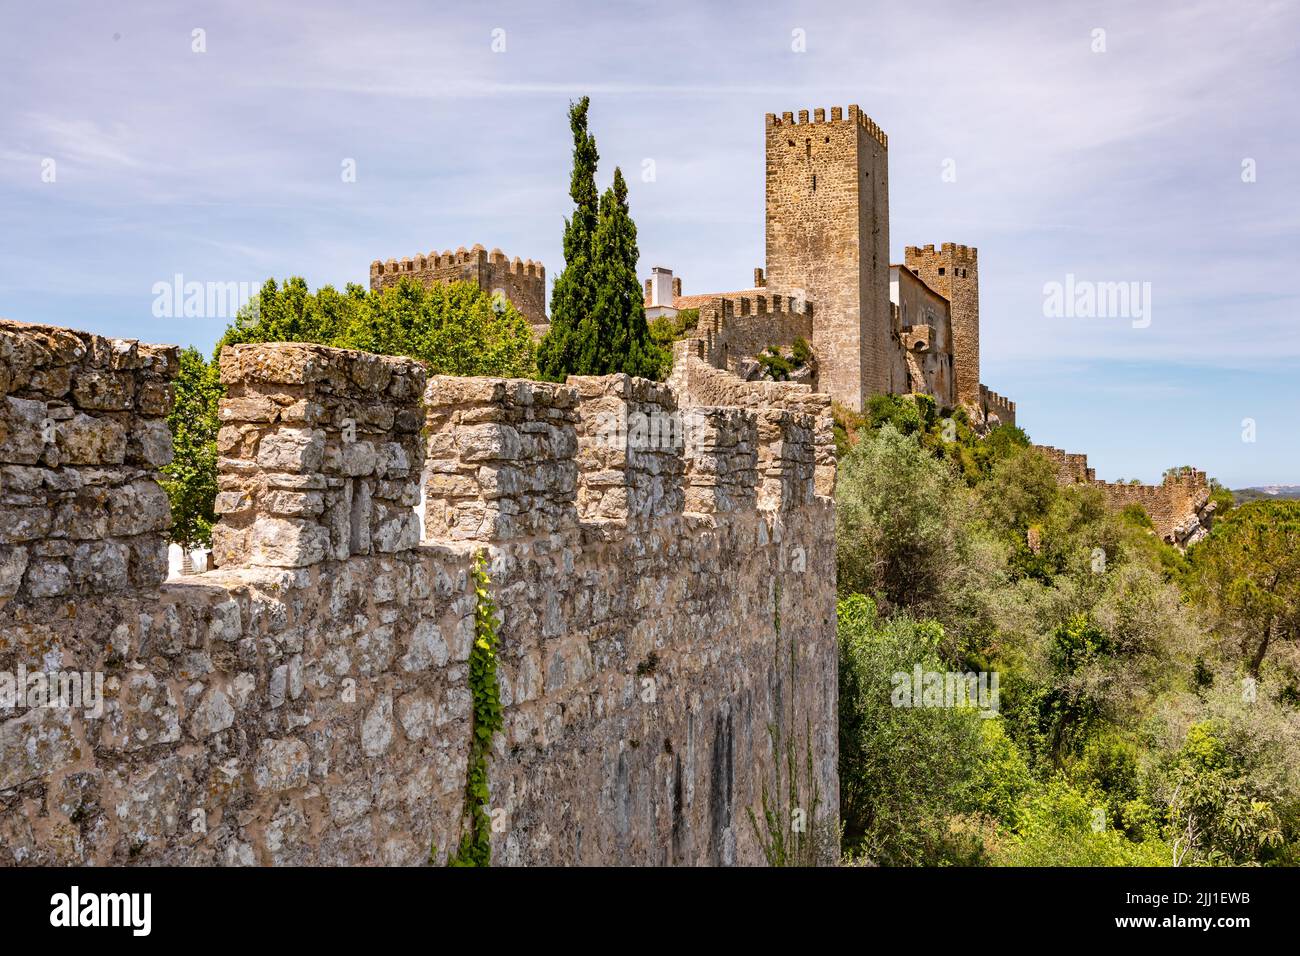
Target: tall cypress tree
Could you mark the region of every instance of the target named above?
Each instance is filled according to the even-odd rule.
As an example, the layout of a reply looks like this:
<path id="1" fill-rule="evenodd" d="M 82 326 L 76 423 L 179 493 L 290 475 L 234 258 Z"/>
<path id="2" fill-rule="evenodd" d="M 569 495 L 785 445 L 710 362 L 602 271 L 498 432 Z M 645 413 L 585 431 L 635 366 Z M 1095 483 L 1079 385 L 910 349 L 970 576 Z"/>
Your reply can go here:
<path id="1" fill-rule="evenodd" d="M 551 299 L 551 326 L 538 348 L 538 368 L 542 377 L 561 382 L 567 374 L 601 375 L 619 372 L 656 378 L 664 358 L 649 337 L 640 282 L 636 272 L 638 257 L 636 227 L 629 214 L 627 185 L 620 169 L 616 169 L 613 184 L 601 198 L 596 191 L 595 174 L 598 156 L 594 137 L 588 132 L 588 97 L 570 107 L 570 123 L 574 138 L 573 165 L 570 193 L 575 205 L 572 219 L 566 219 L 564 238 L 565 267 L 556 280 Z"/>
<path id="2" fill-rule="evenodd" d="M 538 348 L 539 372 L 543 378 L 562 381 L 566 374 L 580 372 L 585 343 L 595 338 L 593 308 L 595 300 L 594 265 L 592 258 L 593 239 L 599 216 L 598 195 L 595 182 L 595 174 L 598 157 L 595 139 L 588 131 L 589 96 L 571 105 L 569 115 L 574 143 L 570 195 L 575 204 L 572 218 L 566 219 L 563 243 L 565 267 L 557 277 L 552 291 L 550 327 Z"/>
<path id="3" fill-rule="evenodd" d="M 642 290 L 636 271 L 639 257 L 636 226 L 629 213 L 627 185 L 620 169 L 616 167 L 612 186 L 602 196 L 594 244 L 596 287 L 595 316 L 598 340 L 595 375 L 619 372 L 650 378 L 656 377 L 660 363 L 648 331 Z"/>

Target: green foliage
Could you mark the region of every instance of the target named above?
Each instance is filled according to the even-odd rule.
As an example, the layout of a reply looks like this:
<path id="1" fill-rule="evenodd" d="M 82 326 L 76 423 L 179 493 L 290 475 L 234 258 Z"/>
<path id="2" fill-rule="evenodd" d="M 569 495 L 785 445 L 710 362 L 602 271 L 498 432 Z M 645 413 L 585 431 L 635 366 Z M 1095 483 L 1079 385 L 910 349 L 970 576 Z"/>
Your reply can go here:
<path id="1" fill-rule="evenodd" d="M 890 425 L 905 436 L 928 432 L 937 424 L 938 418 L 933 398 L 926 395 L 894 395 L 881 394 L 870 397 L 865 412 L 868 427 L 875 431 Z"/>
<path id="2" fill-rule="evenodd" d="M 791 358 L 797 367 L 807 366 L 813 360 L 813 353 L 811 347 L 807 341 L 801 337 L 796 337 L 791 348 Z"/>
<path id="3" fill-rule="evenodd" d="M 1053 779 L 1035 790 L 1023 802 L 1018 812 L 1019 824 L 1013 833 L 994 853 L 994 862 L 998 865 L 1021 866 L 1160 866 L 1171 864 L 1167 847 L 1158 840 L 1135 842 L 1113 827 L 1105 812 L 1105 796 L 1094 790 L 1080 791 L 1061 779 Z"/>
<path id="4" fill-rule="evenodd" d="M 841 813 L 845 851 L 883 865 L 933 864 L 950 859 L 948 813 L 964 804 L 981 747 L 981 719 L 969 708 L 893 707 L 894 674 L 911 674 L 917 664 L 925 671 L 949 670 L 937 652 L 943 636 L 940 625 L 903 616 L 883 619 L 870 599 L 860 594 L 845 598 L 838 606 Z"/>
<path id="5" fill-rule="evenodd" d="M 487 761 L 493 735 L 503 728 L 503 715 L 497 676 L 497 654 L 499 646 L 497 609 L 491 593 L 485 552 L 476 553 L 471 575 L 475 592 L 475 637 L 469 660 L 468 686 L 472 697 L 471 729 L 465 801 L 462 816 L 463 834 L 457 851 L 448 862 L 452 866 L 488 866 L 491 858 L 491 821 L 487 808 L 490 795 Z"/>
<path id="6" fill-rule="evenodd" d="M 352 284 L 344 295 L 327 286 L 311 294 L 302 278 L 292 278 L 280 285 L 268 279 L 255 303 L 227 331 L 218 346 L 249 342 L 300 341 L 420 359 L 433 374 L 527 377 L 537 374 L 532 333 L 525 318 L 509 302 L 499 303 L 474 283 L 465 282 L 425 287 L 409 278 L 385 289 L 368 291 Z"/>
<path id="7" fill-rule="evenodd" d="M 763 376 L 774 381 L 786 381 L 796 371 L 806 367 L 813 358 L 811 348 L 803 338 L 795 338 L 786 355 L 786 350 L 776 345 L 770 345 L 756 356 Z"/>
<path id="8" fill-rule="evenodd" d="M 863 430 L 876 431 L 888 425 L 905 434 L 918 436 L 920 446 L 948 463 L 955 474 L 973 487 L 986 477 L 997 462 L 1015 455 L 1030 445 L 1024 430 L 1012 425 L 998 425 L 982 434 L 973 427 L 965 410 L 960 408 L 947 413 L 937 407 L 931 395 L 875 395 L 861 414 L 839 405 L 832 406 L 837 453 L 844 456 Z"/>
<path id="9" fill-rule="evenodd" d="M 1271 651 L 1292 661 L 1300 634 L 1300 501 L 1250 501 L 1216 523 L 1208 537 L 1190 550 L 1194 592 L 1212 613 L 1216 635 L 1240 648 L 1241 660 L 1250 674 L 1258 679 Z M 1284 663 L 1291 684 L 1297 683 L 1297 666 Z"/>
<path id="10" fill-rule="evenodd" d="M 174 405 L 167 419 L 173 438 L 173 460 L 163 468 L 162 486 L 168 494 L 172 517 L 172 538 L 187 548 L 210 543 L 212 526 L 215 522 L 214 506 L 216 493 L 216 437 L 219 429 L 218 406 L 223 391 L 216 362 L 208 363 L 197 349 L 190 347 L 180 353 L 179 373 L 174 383 Z"/>
<path id="11" fill-rule="evenodd" d="M 1174 858 L 1177 863 L 1200 856 L 1208 863 L 1240 864 L 1253 861 L 1260 851 L 1280 843 L 1282 836 L 1279 818 L 1272 805 L 1253 791 L 1242 754 L 1231 751 L 1213 722 L 1205 721 L 1189 727 L 1184 744 L 1167 769 L 1173 791 L 1169 799 L 1168 835 L 1173 845 Z"/>
<path id="12" fill-rule="evenodd" d="M 1023 755 L 1012 738 L 1008 736 L 1002 718 L 983 719 L 980 725 L 981 735 L 969 788 L 968 802 L 971 809 L 1013 829 L 1018 824 L 1021 801 L 1034 789 L 1036 782 Z"/>
<path id="13" fill-rule="evenodd" d="M 836 408 L 841 458 L 837 493 L 840 660 L 841 788 L 847 852 L 883 863 L 1042 865 L 1295 865 L 1300 863 L 1300 669 L 1296 592 L 1300 577 L 1300 503 L 1274 499 L 1236 508 L 1184 556 L 1151 533 L 1149 517 L 1140 507 L 1112 512 L 1096 487 L 1057 485 L 1052 463 L 1026 445 L 1023 433 L 998 429 L 983 438 L 965 436 L 959 414 L 939 419 L 924 402 L 896 398 L 873 401 L 861 416 Z M 898 709 L 887 706 L 888 677 L 918 658 L 925 668 L 996 671 L 1001 676 L 999 717 L 984 721 L 959 711 Z M 962 732 L 966 718 L 978 720 L 976 733 Z"/>
<path id="14" fill-rule="evenodd" d="M 1155 525 L 1144 507 L 1138 503 L 1130 503 L 1122 508 L 1120 514 L 1122 519 L 1132 526 L 1140 529 L 1154 531 Z"/>
<path id="15" fill-rule="evenodd" d="M 678 310 L 675 316 L 660 316 L 650 321 L 649 325 L 652 341 L 662 347 L 671 348 L 672 343 L 685 337 L 697 327 L 699 314 L 696 308 Z"/>
<path id="16" fill-rule="evenodd" d="M 783 355 L 779 347 L 770 345 L 766 350 L 758 354 L 756 358 L 762 370 L 762 374 L 776 381 L 786 381 L 795 368 L 793 363 Z"/>
<path id="17" fill-rule="evenodd" d="M 551 299 L 551 325 L 538 350 L 538 363 L 542 377 L 562 382 L 566 375 L 602 375 L 620 372 L 649 378 L 660 377 L 671 357 L 652 340 L 645 318 L 643 291 L 635 270 L 639 259 L 636 228 L 629 211 L 627 184 L 619 168 L 615 169 L 613 183 L 598 200 L 594 176 L 599 158 L 594 137 L 588 130 L 589 98 L 585 97 L 570 107 L 570 124 L 574 142 L 570 196 L 575 204 L 573 216 L 566 221 L 563 243 L 565 266 L 556 280 Z"/>
<path id="18" fill-rule="evenodd" d="M 889 606 L 915 606 L 929 600 L 960 555 L 956 540 L 958 521 L 954 512 L 961 502 L 954 479 L 941 461 L 920 452 L 916 435 L 900 431 L 891 421 L 873 435 L 863 437 L 840 462 L 835 493 L 837 508 L 836 539 L 841 593 L 875 595 Z"/>

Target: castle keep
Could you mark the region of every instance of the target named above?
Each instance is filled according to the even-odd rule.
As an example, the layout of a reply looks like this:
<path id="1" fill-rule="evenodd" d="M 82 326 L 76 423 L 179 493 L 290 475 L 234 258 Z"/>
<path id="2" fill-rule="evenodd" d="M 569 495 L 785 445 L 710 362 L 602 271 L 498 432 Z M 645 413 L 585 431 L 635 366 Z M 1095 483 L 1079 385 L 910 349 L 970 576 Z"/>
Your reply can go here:
<path id="1" fill-rule="evenodd" d="M 952 243 L 906 248 L 904 263 L 889 262 L 888 137 L 856 104 L 846 108 L 767 114 L 765 122 L 766 180 L 766 268 L 755 270 L 755 287 L 741 292 L 682 296 L 680 279 L 660 268 L 675 285 L 674 309 L 700 308 L 702 335 L 718 343 L 710 358 L 744 377 L 759 374 L 754 355 L 767 348 L 789 349 L 798 337 L 809 342 L 815 361 L 812 383 L 849 409 L 859 410 L 872 395 L 918 393 L 933 396 L 940 409 L 964 408 L 978 427 L 1015 423 L 1015 405 L 980 384 L 978 265 L 976 248 Z M 803 322 L 765 320 L 781 310 L 752 307 L 755 300 L 792 301 Z"/>

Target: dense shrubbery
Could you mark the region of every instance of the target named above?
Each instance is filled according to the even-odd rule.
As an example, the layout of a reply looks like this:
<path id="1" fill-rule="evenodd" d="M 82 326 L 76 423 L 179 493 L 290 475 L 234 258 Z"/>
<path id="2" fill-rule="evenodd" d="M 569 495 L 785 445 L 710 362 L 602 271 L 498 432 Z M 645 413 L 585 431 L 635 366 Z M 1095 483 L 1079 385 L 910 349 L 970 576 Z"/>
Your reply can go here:
<path id="1" fill-rule="evenodd" d="M 1220 516 L 1213 533 L 1183 556 L 1157 539 L 1140 507 L 1112 513 L 1094 488 L 1057 486 L 1051 465 L 1016 428 L 999 428 L 980 439 L 960 415 L 944 419 L 927 398 L 881 397 L 857 417 L 839 412 L 838 528 L 842 812 L 847 856 L 885 864 L 1124 865 L 1293 864 L 1300 854 L 1300 503 L 1259 502 Z M 926 672 L 996 672 L 1000 679 L 998 715 L 984 720 L 972 707 L 905 708 L 890 705 L 891 675 L 919 666 Z"/>
<path id="2" fill-rule="evenodd" d="M 271 279 L 263 287 L 256 302 L 229 327 L 217 346 L 216 355 L 223 345 L 256 342 L 299 341 L 415 358 L 425 363 L 431 374 L 529 376 L 536 375 L 535 350 L 531 330 L 525 318 L 507 301 L 498 301 L 471 282 L 424 287 L 412 280 L 371 292 L 351 283 L 342 294 L 327 285 L 313 294 L 301 278 L 293 278 L 279 285 Z"/>

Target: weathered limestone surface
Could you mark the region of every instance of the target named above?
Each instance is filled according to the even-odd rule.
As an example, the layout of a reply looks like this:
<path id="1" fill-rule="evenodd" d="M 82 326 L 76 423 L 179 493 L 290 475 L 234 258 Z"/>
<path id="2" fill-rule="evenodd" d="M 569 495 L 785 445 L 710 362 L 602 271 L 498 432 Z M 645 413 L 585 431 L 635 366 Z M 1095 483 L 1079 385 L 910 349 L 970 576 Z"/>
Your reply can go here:
<path id="1" fill-rule="evenodd" d="M 411 864 L 443 860 L 459 838 L 472 704 L 466 682 L 476 600 L 469 571 L 476 551 L 487 551 L 501 620 L 500 688 L 506 716 L 490 764 L 495 863 L 755 864 L 764 860 L 746 812 L 778 787 L 769 726 L 811 753 L 824 824 L 838 815 L 833 505 L 813 489 L 813 416 L 785 409 L 703 407 L 704 436 L 675 450 L 641 447 L 637 435 L 596 435 L 588 398 L 602 410 L 671 408 L 682 395 L 632 378 L 573 380 L 565 385 L 482 379 L 432 379 L 428 389 L 429 466 L 425 474 L 459 477 L 430 499 L 424 544 L 402 527 L 378 546 L 387 519 L 372 519 L 368 551 L 327 518 L 347 484 L 371 486 L 371 503 L 408 501 L 417 469 L 394 475 L 390 442 L 409 455 L 418 432 L 403 425 L 422 384 L 415 370 L 337 350 L 277 344 L 248 347 L 222 358 L 228 388 L 223 491 L 247 495 L 249 503 L 222 516 L 243 533 L 263 522 L 298 521 L 281 549 L 250 533 L 227 536 L 221 569 L 151 589 L 125 585 L 102 595 L 20 591 L 0 611 L 0 671 L 47 668 L 102 672 L 105 678 L 103 712 L 43 707 L 0 713 L 0 863 Z M 356 423 L 355 441 L 344 441 L 345 417 Z M 278 487 L 284 475 L 303 479 L 301 487 Z M 364 441 L 376 456 L 347 451 Z"/>
<path id="2" fill-rule="evenodd" d="M 831 396 L 815 392 L 806 384 L 780 382 L 744 381 L 710 364 L 705 358 L 705 346 L 699 339 L 691 338 L 674 343 L 674 367 L 669 381 L 684 406 L 699 405 L 732 406 L 751 410 L 766 417 L 772 410 L 785 411 L 805 418 L 794 421 L 811 432 L 811 452 L 813 457 L 815 494 L 828 497 L 833 496 L 836 466 Z M 783 458 L 787 454 L 783 449 L 779 455 Z"/>
<path id="3" fill-rule="evenodd" d="M 916 272 L 930 287 L 949 300 L 953 343 L 956 395 L 958 401 L 972 409 L 983 411 L 982 386 L 980 382 L 978 252 L 976 248 L 954 243 L 942 243 L 937 252 L 933 244 L 921 247 L 909 246 L 905 248 L 905 266 Z M 998 410 L 1004 415 L 1011 410 L 1009 406 L 1000 406 Z"/>
<path id="4" fill-rule="evenodd" d="M 228 392 L 220 412 L 217 514 L 224 516 L 213 535 L 213 556 L 219 566 L 236 563 L 246 554 L 249 562 L 265 566 L 298 567 L 370 552 L 390 553 L 411 547 L 419 539 L 418 520 L 412 509 L 419 499 L 419 475 L 423 458 L 421 396 L 427 379 L 423 365 L 413 360 L 293 342 L 272 350 L 256 345 L 227 346 L 221 353 L 221 375 Z"/>
<path id="5" fill-rule="evenodd" d="M 165 418 L 171 403 L 170 381 L 178 369 L 178 350 L 51 327 L 0 320 L 0 609 L 11 599 L 100 594 L 132 588 L 154 589 L 166 575 L 166 531 L 172 522 L 167 499 L 156 481 L 158 470 L 172 459 L 171 437 Z"/>

